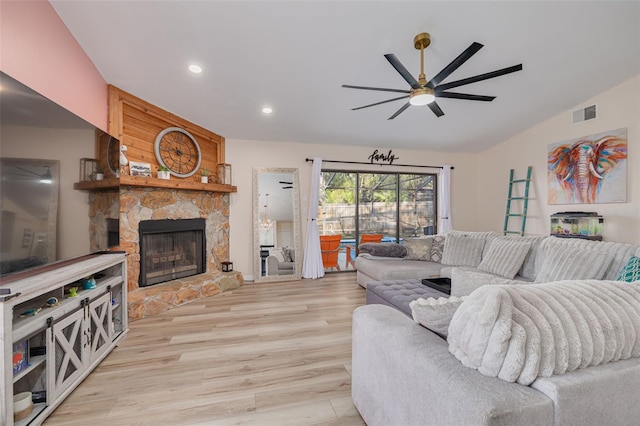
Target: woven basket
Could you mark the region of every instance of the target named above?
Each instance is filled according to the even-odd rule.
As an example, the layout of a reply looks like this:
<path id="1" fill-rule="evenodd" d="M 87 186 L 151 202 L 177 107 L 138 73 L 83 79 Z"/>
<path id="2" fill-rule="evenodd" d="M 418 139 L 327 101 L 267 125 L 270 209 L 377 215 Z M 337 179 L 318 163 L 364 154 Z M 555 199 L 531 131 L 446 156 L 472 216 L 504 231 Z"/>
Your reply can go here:
<path id="1" fill-rule="evenodd" d="M 33 403 L 31 403 L 28 407 L 23 410 L 19 412 L 15 412 L 14 415 L 14 422 L 22 420 L 26 418 L 32 413 L 33 409 Z"/>

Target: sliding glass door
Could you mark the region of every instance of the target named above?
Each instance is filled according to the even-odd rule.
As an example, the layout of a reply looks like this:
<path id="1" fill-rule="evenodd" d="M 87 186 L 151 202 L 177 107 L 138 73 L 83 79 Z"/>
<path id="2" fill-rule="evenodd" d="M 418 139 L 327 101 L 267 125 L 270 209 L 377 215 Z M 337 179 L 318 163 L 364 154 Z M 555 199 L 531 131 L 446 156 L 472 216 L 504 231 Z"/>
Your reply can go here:
<path id="1" fill-rule="evenodd" d="M 337 266 L 332 266 L 329 270 L 354 270 L 353 261 L 357 253 L 357 247 L 362 235 L 369 234 L 382 234 L 382 242 L 399 242 L 403 239 L 436 233 L 436 202 L 437 174 L 376 173 L 361 171 L 335 171 L 327 170 L 322 173 L 318 219 L 319 235 L 339 235 L 341 243 L 338 252 Z"/>
<path id="2" fill-rule="evenodd" d="M 436 175 L 410 174 L 401 174 L 399 177 L 399 205 L 400 221 L 399 232 L 400 238 L 416 237 L 422 235 L 431 235 L 436 233 L 436 226 L 437 222 L 436 217 L 437 212 L 436 203 Z"/>
<path id="3" fill-rule="evenodd" d="M 358 197 L 356 201 L 358 214 L 358 225 L 356 236 L 358 241 L 361 234 L 382 234 L 385 240 L 397 241 L 398 185 L 397 174 L 364 173 L 360 172 L 358 176 L 359 187 L 358 188 Z"/>

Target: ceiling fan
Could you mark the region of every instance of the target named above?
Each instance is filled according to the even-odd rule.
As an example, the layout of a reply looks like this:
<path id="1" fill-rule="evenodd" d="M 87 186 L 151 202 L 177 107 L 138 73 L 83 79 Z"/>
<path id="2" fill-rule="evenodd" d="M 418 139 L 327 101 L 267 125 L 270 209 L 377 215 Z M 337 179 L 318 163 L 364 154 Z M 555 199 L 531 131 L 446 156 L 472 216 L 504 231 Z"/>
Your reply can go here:
<path id="1" fill-rule="evenodd" d="M 439 84 L 482 48 L 482 44 L 474 42 L 456 58 L 431 79 L 427 81 L 424 72 L 424 49 L 430 45 L 431 39 L 429 33 L 420 33 L 414 37 L 414 47 L 420 51 L 420 73 L 417 81 L 393 54 L 385 54 L 384 56 L 411 87 L 411 90 L 345 85 L 341 87 L 356 89 L 402 93 L 406 95 L 351 109 L 357 110 L 403 99 L 410 99 L 388 119 L 390 120 L 395 118 L 409 107 L 414 106 L 427 105 L 438 118 L 445 114 L 437 103 L 435 98 L 447 98 L 490 102 L 496 97 L 453 92 L 446 91 L 449 89 L 497 77 L 522 70 L 522 64 L 516 65 L 490 72 L 444 84 Z"/>
<path id="2" fill-rule="evenodd" d="M 293 187 L 293 182 L 279 181 L 279 183 L 287 186 L 282 186 L 282 189 L 292 189 Z"/>

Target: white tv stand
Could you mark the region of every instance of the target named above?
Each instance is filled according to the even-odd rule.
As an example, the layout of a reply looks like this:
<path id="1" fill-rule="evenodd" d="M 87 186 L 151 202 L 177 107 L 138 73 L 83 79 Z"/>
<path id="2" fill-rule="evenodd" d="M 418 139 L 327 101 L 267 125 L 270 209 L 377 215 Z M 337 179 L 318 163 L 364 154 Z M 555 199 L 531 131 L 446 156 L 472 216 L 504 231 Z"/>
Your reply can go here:
<path id="1" fill-rule="evenodd" d="M 89 374 L 125 336 L 128 330 L 127 313 L 127 287 L 126 254 L 118 252 L 105 252 L 98 254 L 93 254 L 20 273 L 0 279 L 0 317 L 2 321 L 0 340 L 0 385 L 0 425 L 39 425 Z M 44 401 L 33 404 L 33 410 L 28 417 L 14 422 L 13 395 L 25 391 L 42 393 Z M 13 372 L 14 346 L 24 347 L 25 343 L 33 354 L 19 371 Z M 81 280 L 89 276 L 95 276 L 96 288 L 83 290 Z M 70 287 L 78 287 L 77 297 L 69 297 Z M 53 306 L 47 306 L 47 301 L 55 297 L 60 303 Z M 33 309 L 40 310 L 34 315 L 29 315 Z"/>

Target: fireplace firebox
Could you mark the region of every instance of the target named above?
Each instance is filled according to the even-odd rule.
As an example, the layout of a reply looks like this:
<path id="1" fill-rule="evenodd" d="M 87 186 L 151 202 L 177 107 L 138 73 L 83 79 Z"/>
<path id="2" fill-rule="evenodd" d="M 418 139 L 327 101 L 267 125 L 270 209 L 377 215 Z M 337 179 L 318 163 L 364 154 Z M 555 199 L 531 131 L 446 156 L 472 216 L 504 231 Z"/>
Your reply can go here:
<path id="1" fill-rule="evenodd" d="M 206 272 L 206 244 L 205 219 L 185 219 L 177 220 L 165 219 L 140 221 L 139 225 L 140 249 L 140 264 L 139 287 L 145 287 L 176 279 L 194 275 Z"/>

